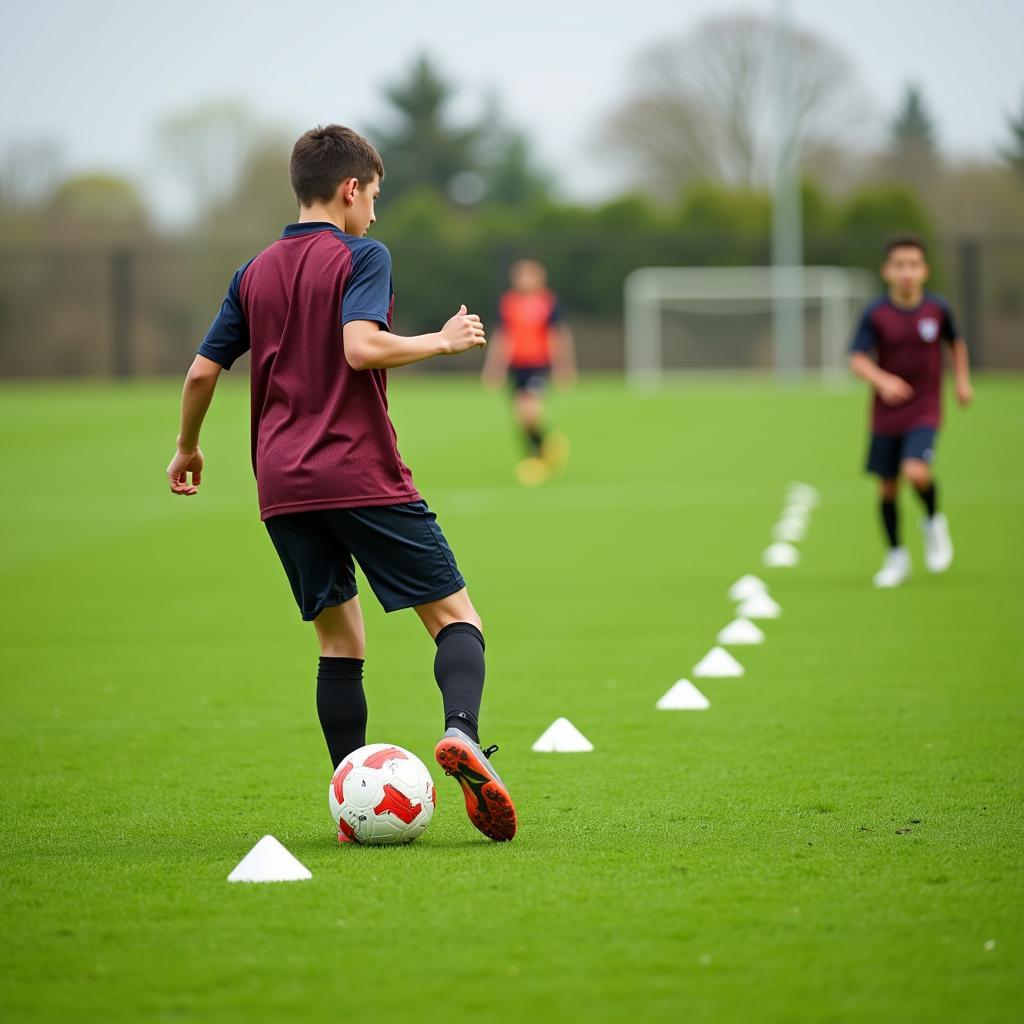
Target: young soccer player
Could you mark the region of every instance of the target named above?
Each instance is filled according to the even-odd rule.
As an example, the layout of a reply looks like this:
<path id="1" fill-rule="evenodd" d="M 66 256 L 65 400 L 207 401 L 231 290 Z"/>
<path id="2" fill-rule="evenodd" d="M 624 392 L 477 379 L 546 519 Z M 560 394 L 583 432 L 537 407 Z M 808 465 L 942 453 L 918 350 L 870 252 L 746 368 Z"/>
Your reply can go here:
<path id="1" fill-rule="evenodd" d="M 510 270 L 510 288 L 500 298 L 498 323 L 487 351 L 483 372 L 484 384 L 497 387 L 506 373 L 514 395 L 515 416 L 524 439 L 526 455 L 516 469 L 522 484 L 533 485 L 543 482 L 567 458 L 568 442 L 562 435 L 545 431 L 543 397 L 548 379 L 553 375 L 559 385 L 569 385 L 575 380 L 576 368 L 572 334 L 563 319 L 557 296 L 547 287 L 547 272 L 536 260 L 524 259 L 513 264 Z"/>
<path id="2" fill-rule="evenodd" d="M 966 407 L 973 399 L 966 344 L 958 334 L 950 308 L 944 300 L 923 290 L 929 273 L 923 241 L 912 233 L 894 236 L 886 245 L 881 271 L 888 293 L 866 306 L 851 346 L 851 370 L 874 388 L 871 438 L 866 469 L 880 478 L 881 515 L 889 547 L 883 565 L 873 578 L 877 587 L 889 588 L 901 585 L 910 573 L 910 552 L 901 544 L 897 505 L 899 478 L 904 477 L 916 492 L 924 508 L 923 528 L 926 566 L 933 573 L 945 572 L 953 560 L 953 547 L 945 515 L 938 511 L 938 492 L 931 468 L 941 416 L 941 393 L 943 369 L 942 342 L 950 345 L 958 403 Z"/>
<path id="3" fill-rule="evenodd" d="M 486 346 L 483 324 L 464 306 L 435 333 L 405 338 L 391 332 L 393 297 L 390 254 L 383 244 L 363 236 L 375 221 L 375 204 L 384 170 L 377 150 L 351 129 L 331 124 L 308 131 L 295 143 L 290 162 L 291 183 L 300 207 L 298 222 L 234 274 L 222 305 L 185 380 L 176 451 L 166 471 L 173 493 L 196 495 L 205 463 L 199 444 L 200 430 L 220 373 L 251 350 L 251 441 L 261 516 L 282 563 L 303 618 L 313 622 L 320 645 L 316 706 L 333 767 L 365 742 L 367 711 L 363 685 L 365 639 L 353 562 L 358 562 L 385 611 L 413 607 L 436 644 L 433 671 L 442 695 L 446 730 L 434 753 L 439 764 L 463 789 L 468 815 L 477 829 L 495 841 L 514 837 L 517 817 L 509 792 L 488 761 L 497 748 L 481 749 L 477 728 L 485 673 L 483 628 L 445 538 L 401 458 L 388 410 L 386 370 Z"/>

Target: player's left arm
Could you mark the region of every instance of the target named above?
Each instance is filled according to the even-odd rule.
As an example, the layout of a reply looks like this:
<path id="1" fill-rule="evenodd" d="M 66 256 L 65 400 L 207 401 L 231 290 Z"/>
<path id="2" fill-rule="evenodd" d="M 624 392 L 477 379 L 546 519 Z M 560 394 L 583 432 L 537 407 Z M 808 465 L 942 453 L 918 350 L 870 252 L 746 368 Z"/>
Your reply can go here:
<path id="1" fill-rule="evenodd" d="M 485 386 L 494 389 L 500 386 L 508 369 L 508 355 L 504 330 L 500 325 L 500 317 L 497 326 L 493 329 L 490 343 L 487 347 L 481 373 L 481 380 Z"/>
<path id="2" fill-rule="evenodd" d="M 249 350 L 250 339 L 248 326 L 242 306 L 240 291 L 242 278 L 249 263 L 235 272 L 220 310 L 214 320 L 186 376 L 182 395 L 180 425 L 174 455 L 166 471 L 171 491 L 176 494 L 196 495 L 200 482 L 205 460 L 199 445 L 200 431 L 222 370 L 231 368 L 235 360 Z"/>
<path id="3" fill-rule="evenodd" d="M 945 305 L 942 321 L 942 334 L 949 342 L 954 375 L 954 384 L 957 401 L 962 408 L 970 405 L 974 396 L 970 376 L 969 355 L 966 343 L 958 330 L 951 309 Z"/>
<path id="4" fill-rule="evenodd" d="M 570 387 L 576 382 L 578 374 L 573 332 L 565 321 L 559 321 L 551 326 L 552 356 L 552 369 L 555 382 L 561 387 Z"/>
<path id="5" fill-rule="evenodd" d="M 577 376 L 577 367 L 573 334 L 565 319 L 562 304 L 556 297 L 551 308 L 548 326 L 552 363 L 552 372 L 555 383 L 560 387 L 568 387 L 575 383 Z"/>
<path id="6" fill-rule="evenodd" d="M 219 376 L 223 368 L 220 364 L 201 355 L 197 355 L 185 378 L 182 395 L 180 424 L 175 453 L 166 470 L 171 491 L 176 494 L 195 495 L 201 482 L 204 459 L 199 443 L 201 427 L 212 400 Z"/>
<path id="7" fill-rule="evenodd" d="M 964 339 L 958 337 L 953 340 L 950 345 L 951 358 L 953 367 L 956 398 L 961 407 L 967 407 L 972 403 L 974 396 L 973 388 L 970 377 L 970 372 L 968 348 Z"/>

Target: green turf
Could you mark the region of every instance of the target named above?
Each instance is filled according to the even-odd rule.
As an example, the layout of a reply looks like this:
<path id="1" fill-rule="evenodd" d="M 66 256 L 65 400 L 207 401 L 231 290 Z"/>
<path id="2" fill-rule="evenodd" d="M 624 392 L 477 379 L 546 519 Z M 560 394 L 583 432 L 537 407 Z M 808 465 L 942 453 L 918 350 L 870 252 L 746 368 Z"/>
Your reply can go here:
<path id="1" fill-rule="evenodd" d="M 563 479 L 531 492 L 512 483 L 513 444 L 504 402 L 469 383 L 394 377 L 391 391 L 404 453 L 449 536 L 486 624 L 489 668 L 483 726 L 520 806 L 521 835 L 509 846 L 479 840 L 446 779 L 432 828 L 408 849 L 337 848 L 326 808 L 329 769 L 312 704 L 315 649 L 257 517 L 247 460 L 247 398 L 241 380 L 224 380 L 203 439 L 209 465 L 201 496 L 188 501 L 165 494 L 163 475 L 175 429 L 177 384 L 125 387 L 8 385 L 0 391 L 2 567 L 0 925 L 3 942 L 0 1018 L 6 1021 L 520 1020 L 549 1021 L 1016 1021 L 1024 1004 L 1022 865 L 1022 381 L 982 379 L 972 411 L 951 411 L 938 462 L 958 555 L 950 573 L 883 594 L 869 585 L 880 556 L 870 482 L 861 475 L 864 394 L 705 381 L 640 400 L 612 382 L 591 382 L 557 401 L 557 418 L 575 442 L 571 467 Z M 785 611 L 762 647 L 739 652 L 747 677 L 706 683 L 709 712 L 656 713 L 654 701 L 703 655 L 731 614 L 726 585 L 757 566 L 790 479 L 809 480 L 823 492 L 797 567 L 765 574 Z M 430 642 L 411 613 L 385 617 L 368 598 L 370 740 L 402 743 L 428 759 L 440 725 Z M 225 875 L 263 833 L 273 832 L 313 870 L 311 883 L 228 886 Z M 568 715 L 597 747 L 586 755 L 534 755 L 529 745 L 556 716 Z M 902 512 L 917 554 L 917 510 L 907 498 Z"/>

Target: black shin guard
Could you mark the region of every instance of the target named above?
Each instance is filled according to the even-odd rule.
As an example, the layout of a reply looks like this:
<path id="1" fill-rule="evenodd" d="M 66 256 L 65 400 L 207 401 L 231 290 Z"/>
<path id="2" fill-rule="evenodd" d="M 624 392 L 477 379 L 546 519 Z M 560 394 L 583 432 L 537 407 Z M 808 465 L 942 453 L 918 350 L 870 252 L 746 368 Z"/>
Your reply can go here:
<path id="1" fill-rule="evenodd" d="M 437 646 L 434 664 L 435 677 L 443 699 L 446 728 L 457 727 L 475 740 L 479 742 L 478 721 L 485 675 L 484 638 L 477 626 L 467 622 L 455 622 L 447 625 L 440 630 L 435 639 Z"/>
<path id="2" fill-rule="evenodd" d="M 362 682 L 364 659 L 320 656 L 316 700 L 319 719 L 332 762 L 332 768 L 336 768 L 347 755 L 365 744 L 367 708 Z"/>

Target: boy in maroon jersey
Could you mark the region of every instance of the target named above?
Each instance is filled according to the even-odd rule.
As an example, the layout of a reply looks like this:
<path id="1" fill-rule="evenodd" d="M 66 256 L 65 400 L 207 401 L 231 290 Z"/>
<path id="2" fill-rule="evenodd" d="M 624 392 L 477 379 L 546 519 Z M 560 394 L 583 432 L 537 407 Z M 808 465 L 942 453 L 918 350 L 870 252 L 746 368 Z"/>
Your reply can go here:
<path id="1" fill-rule="evenodd" d="M 358 562 L 385 611 L 413 607 L 437 645 L 433 671 L 443 699 L 446 730 L 434 753 L 439 765 L 462 786 L 470 820 L 488 838 L 508 841 L 516 832 L 516 814 L 510 795 L 488 760 L 496 748 L 481 749 L 477 729 L 484 678 L 484 641 L 481 624 L 449 546 L 399 454 L 386 395 L 388 369 L 486 346 L 483 323 L 463 306 L 438 332 L 406 338 L 390 332 L 394 294 L 389 250 L 364 235 L 375 220 L 375 203 L 384 169 L 377 151 L 352 129 L 331 125 L 306 132 L 295 144 L 290 161 L 291 184 L 299 204 L 299 219 L 276 241 L 235 273 L 224 301 L 186 377 L 176 451 L 167 471 L 171 491 L 184 496 L 198 493 L 204 461 L 198 439 L 220 372 L 251 350 L 251 453 L 263 521 L 281 560 L 303 618 L 314 623 L 320 646 L 316 704 L 333 769 L 353 750 L 364 745 L 367 711 L 362 681 L 365 641 L 353 560 Z"/>
<path id="2" fill-rule="evenodd" d="M 936 486 L 931 467 L 941 415 L 943 360 L 942 342 L 950 345 L 958 403 L 966 407 L 973 399 L 966 344 L 958 334 L 950 308 L 944 300 L 923 290 L 929 273 L 923 241 L 915 235 L 901 234 L 888 241 L 881 270 L 888 292 L 865 308 L 851 346 L 851 370 L 874 388 L 872 433 L 866 469 L 880 477 L 881 513 L 889 548 L 882 568 L 874 575 L 875 586 L 888 588 L 903 584 L 910 572 L 909 551 L 901 544 L 896 501 L 900 475 L 912 485 L 924 507 L 923 529 L 926 567 L 934 573 L 944 572 L 952 562 L 953 548 L 945 515 L 939 512 Z"/>

